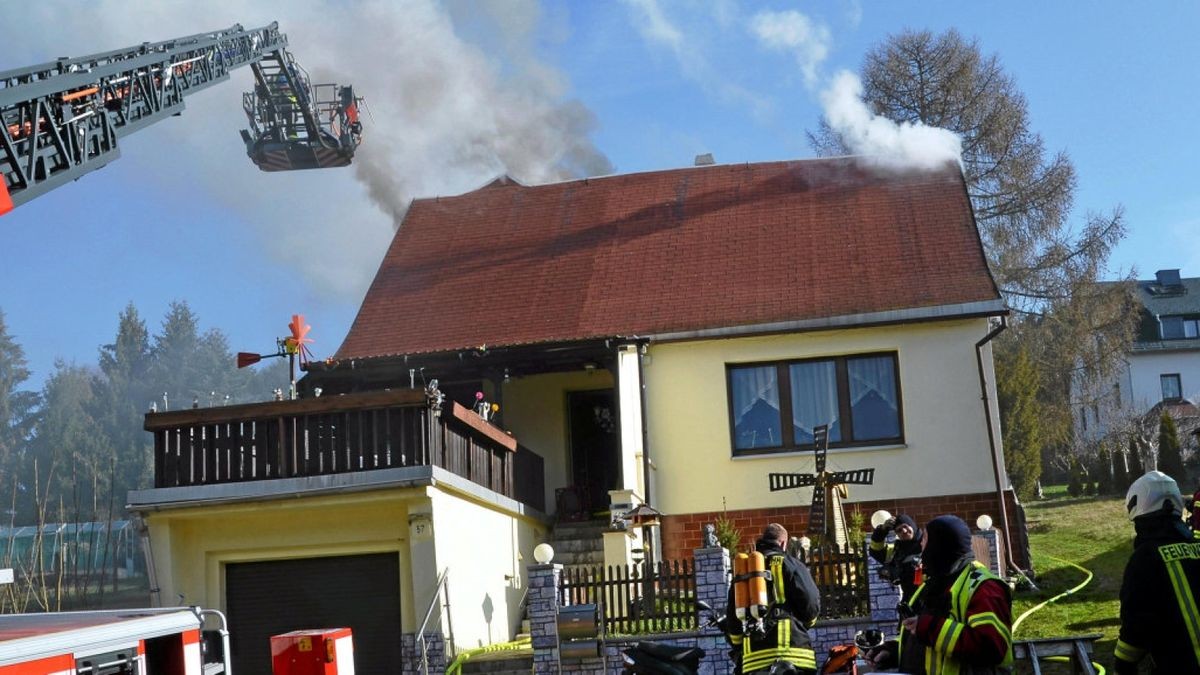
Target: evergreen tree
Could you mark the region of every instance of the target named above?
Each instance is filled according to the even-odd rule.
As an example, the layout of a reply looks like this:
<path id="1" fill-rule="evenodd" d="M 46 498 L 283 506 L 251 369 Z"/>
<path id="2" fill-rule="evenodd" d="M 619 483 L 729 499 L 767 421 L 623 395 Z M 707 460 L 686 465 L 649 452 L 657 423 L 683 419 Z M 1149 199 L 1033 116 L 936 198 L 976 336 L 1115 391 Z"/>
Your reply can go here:
<path id="1" fill-rule="evenodd" d="M 1161 413 L 1158 440 L 1158 470 L 1174 478 L 1179 485 L 1189 484 L 1183 464 L 1176 425 L 1171 415 L 1165 410 Z"/>
<path id="2" fill-rule="evenodd" d="M 151 381 L 159 391 L 159 400 L 166 399 L 159 409 L 179 410 L 191 407 L 194 400 L 198 401 L 205 385 L 199 381 L 202 375 L 196 365 L 199 341 L 198 320 L 186 302 L 176 301 L 171 304 L 162 324 L 160 332 L 154 336 L 152 349 Z"/>
<path id="3" fill-rule="evenodd" d="M 1042 451 L 1037 397 L 1038 389 L 1038 375 L 1026 349 L 1019 345 L 1014 345 L 1016 353 L 996 362 L 997 395 L 1005 448 L 1005 464 L 1018 496 L 1023 499 L 1030 499 L 1035 495 L 1037 484 L 1042 474 Z"/>
<path id="4" fill-rule="evenodd" d="M 40 399 L 38 393 L 20 389 L 30 376 L 23 349 L 8 333 L 3 311 L 0 311 L 0 494 L 5 494 L 18 476 L 24 454 L 33 432 Z"/>
<path id="5" fill-rule="evenodd" d="M 135 307 L 130 303 L 119 315 L 117 333 L 113 342 L 100 347 L 99 361 L 100 373 L 93 386 L 96 392 L 92 413 L 100 423 L 115 449 L 114 493 L 123 504 L 128 490 L 150 487 L 153 463 L 151 438 L 143 429 L 143 415 L 153 401 L 157 405 L 158 394 L 149 377 L 152 363 L 149 334 Z"/>
<path id="6" fill-rule="evenodd" d="M 92 414 L 95 409 L 95 373 L 84 367 L 57 361 L 54 372 L 44 385 L 42 396 L 44 401 L 31 454 L 22 474 L 31 481 L 35 473 L 31 462 L 38 461 L 37 486 L 28 485 L 20 513 L 24 523 L 32 523 L 38 504 L 33 503 L 33 495 L 37 494 L 50 509 L 49 521 L 54 522 L 61 518 L 68 520 L 92 520 L 100 510 L 98 504 L 107 503 L 112 487 L 109 482 L 111 468 L 115 459 L 114 449 L 101 425 Z M 58 504 L 64 508 L 59 514 Z"/>
<path id="7" fill-rule="evenodd" d="M 1070 497 L 1077 497 L 1082 495 L 1084 490 L 1081 471 L 1077 463 L 1073 460 L 1069 469 L 1069 475 L 1067 491 Z"/>

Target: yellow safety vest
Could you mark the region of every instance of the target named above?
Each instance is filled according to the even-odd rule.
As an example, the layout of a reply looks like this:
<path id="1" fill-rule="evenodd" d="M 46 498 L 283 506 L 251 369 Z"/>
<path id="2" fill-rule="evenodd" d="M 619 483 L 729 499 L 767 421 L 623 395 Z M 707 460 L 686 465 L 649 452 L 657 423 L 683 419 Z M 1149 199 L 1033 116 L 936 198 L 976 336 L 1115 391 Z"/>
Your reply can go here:
<path id="1" fill-rule="evenodd" d="M 950 589 L 951 603 L 949 618 L 944 622 L 934 641 L 934 646 L 925 648 L 925 668 L 927 675 L 959 675 L 962 664 L 951 655 L 964 628 L 991 625 L 1003 636 L 1007 644 L 1007 653 L 999 667 L 1011 667 L 1014 661 L 1010 627 L 1004 624 L 994 612 L 988 612 L 966 617 L 970 600 L 977 588 L 988 579 L 1000 580 L 978 561 L 974 561 L 962 571 Z M 914 605 L 927 585 L 923 583 L 914 591 L 911 601 Z M 901 630 L 899 650 L 903 653 L 905 632 Z"/>
<path id="2" fill-rule="evenodd" d="M 815 651 L 808 647 L 793 647 L 791 643 L 792 621 L 786 617 L 781 617 L 776 621 L 774 647 L 752 649 L 751 640 L 740 635 L 730 636 L 734 644 L 740 643 L 742 647 L 741 673 L 769 669 L 776 661 L 785 661 L 794 665 L 801 669 L 816 670 Z M 773 582 L 771 604 L 773 609 L 784 604 L 786 597 L 783 569 L 784 556 L 774 555 L 768 559 Z"/>

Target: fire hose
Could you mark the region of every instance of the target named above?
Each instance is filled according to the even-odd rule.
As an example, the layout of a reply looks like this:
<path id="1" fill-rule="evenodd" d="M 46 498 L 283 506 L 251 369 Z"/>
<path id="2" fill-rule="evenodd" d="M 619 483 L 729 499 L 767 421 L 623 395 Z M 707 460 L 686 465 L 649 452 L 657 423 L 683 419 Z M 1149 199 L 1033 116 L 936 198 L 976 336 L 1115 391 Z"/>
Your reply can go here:
<path id="1" fill-rule="evenodd" d="M 1086 578 L 1079 584 L 1040 603 L 1022 613 L 1013 623 L 1011 633 L 1015 639 L 1018 627 L 1026 617 L 1052 603 L 1074 593 L 1083 588 L 1092 581 L 1094 574 L 1089 570 L 1073 562 L 1053 557 L 1047 556 L 1050 560 L 1076 568 L 1086 574 Z M 1049 656 L 1045 660 L 1065 662 L 1069 660 L 1067 656 Z M 1093 661 L 1092 665 L 1097 671 L 1098 675 L 1105 675 L 1106 671 L 1100 664 Z"/>

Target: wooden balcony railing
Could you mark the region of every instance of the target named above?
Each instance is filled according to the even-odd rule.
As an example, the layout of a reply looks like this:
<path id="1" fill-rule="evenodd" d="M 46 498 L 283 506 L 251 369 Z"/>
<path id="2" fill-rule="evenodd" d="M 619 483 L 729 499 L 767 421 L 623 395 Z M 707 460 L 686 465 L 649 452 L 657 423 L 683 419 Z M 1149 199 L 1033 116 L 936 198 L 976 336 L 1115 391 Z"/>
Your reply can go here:
<path id="1" fill-rule="evenodd" d="M 177 487 L 332 474 L 390 468 L 435 465 L 544 512 L 544 471 L 542 458 L 465 407 L 447 400 L 439 411 L 432 409 L 422 390 L 397 390 L 146 414 L 144 429 L 154 434 L 155 487 Z"/>

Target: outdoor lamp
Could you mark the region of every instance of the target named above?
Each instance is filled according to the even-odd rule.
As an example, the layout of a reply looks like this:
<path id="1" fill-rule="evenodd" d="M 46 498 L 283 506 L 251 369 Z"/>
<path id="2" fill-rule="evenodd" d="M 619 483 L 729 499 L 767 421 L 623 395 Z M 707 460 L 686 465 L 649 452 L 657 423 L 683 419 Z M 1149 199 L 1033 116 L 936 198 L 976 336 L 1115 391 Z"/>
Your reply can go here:
<path id="1" fill-rule="evenodd" d="M 554 553 L 552 546 L 548 543 L 544 543 L 537 545 L 534 549 L 533 554 L 536 561 L 541 564 L 548 564 L 553 559 Z"/>
<path id="2" fill-rule="evenodd" d="M 986 514 L 982 514 L 977 518 L 976 523 L 978 529 L 982 531 L 986 531 L 991 529 L 993 524 L 992 518 Z"/>
<path id="3" fill-rule="evenodd" d="M 881 509 L 876 511 L 871 515 L 870 522 L 873 528 L 878 527 L 892 517 L 890 513 L 886 510 Z"/>

